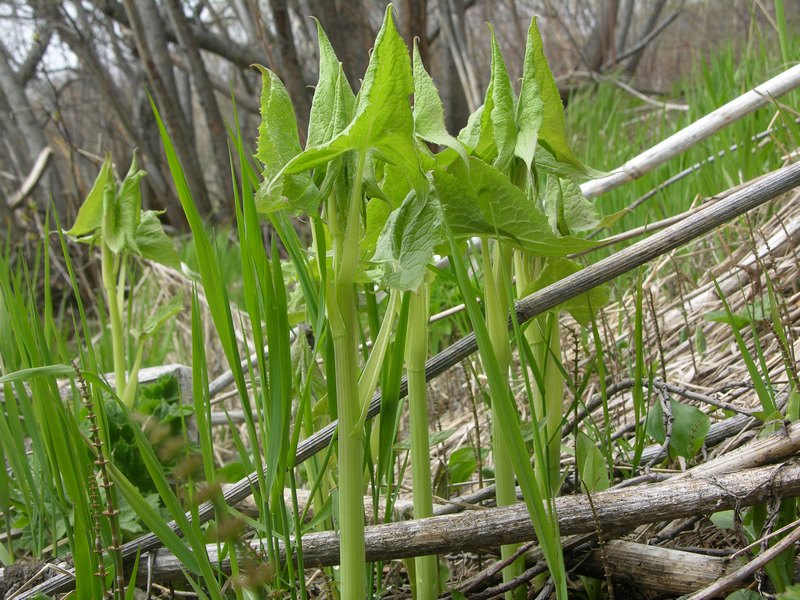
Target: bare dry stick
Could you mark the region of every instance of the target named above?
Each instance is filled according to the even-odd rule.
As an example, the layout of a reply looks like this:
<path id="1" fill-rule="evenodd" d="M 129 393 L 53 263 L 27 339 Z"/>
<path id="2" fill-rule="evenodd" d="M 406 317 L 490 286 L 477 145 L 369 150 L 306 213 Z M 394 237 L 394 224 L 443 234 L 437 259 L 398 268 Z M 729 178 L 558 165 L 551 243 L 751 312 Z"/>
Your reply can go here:
<path id="1" fill-rule="evenodd" d="M 800 65 L 796 65 L 712 112 L 627 162 L 616 170 L 608 177 L 586 182 L 580 186 L 586 198 L 594 198 L 629 181 L 636 179 L 744 116 L 766 105 L 776 98 L 800 86 Z"/>
<path id="2" fill-rule="evenodd" d="M 710 477 L 696 477 L 597 493 L 593 497 L 594 513 L 608 531 L 629 529 L 638 525 L 715 512 L 736 506 L 743 508 L 776 497 L 790 497 L 800 495 L 800 464 L 787 463 Z M 493 548 L 502 544 L 534 540 L 535 536 L 527 509 L 523 503 L 465 513 L 371 526 L 366 528 L 366 556 L 369 561 L 398 559 L 416 556 Z M 568 535 L 595 532 L 595 517 L 584 495 L 557 497 L 556 507 L 561 535 Z M 339 558 L 339 538 L 336 532 L 309 533 L 303 537 L 303 559 L 306 567 L 336 565 Z M 149 576 L 157 582 L 184 578 L 185 567 L 173 554 L 159 553 L 152 562 Z M 215 564 L 220 558 L 215 544 L 207 546 L 207 553 Z M 222 570 L 230 572 L 229 557 L 219 561 Z M 148 577 L 147 568 L 140 568 L 138 575 L 142 581 Z M 261 542 L 253 539 L 249 544 L 257 553 Z M 31 598 L 34 589 L 14 598 Z M 40 590 L 58 576 L 36 588 Z"/>
<path id="3" fill-rule="evenodd" d="M 775 171 L 752 185 L 690 216 L 683 221 L 608 257 L 521 300 L 516 305 L 516 318 L 521 325 L 536 316 L 642 265 L 659 256 L 675 249 L 758 206 L 800 185 L 800 162 Z M 470 334 L 432 358 L 426 363 L 426 378 L 430 380 L 440 375 L 478 349 L 474 334 Z M 336 426 L 335 421 L 299 444 L 295 462 L 300 463 L 327 446 L 334 437 Z M 252 474 L 227 490 L 223 497 L 228 504 L 235 504 L 251 494 L 258 486 L 258 476 Z M 123 547 L 123 555 L 127 557 L 158 548 L 161 544 L 156 535 L 151 533 L 130 542 Z M 35 592 L 47 594 L 68 590 L 74 582 L 70 577 L 58 576 L 36 588 Z M 197 518 L 203 523 L 214 515 L 214 505 L 207 503 L 197 507 Z M 376 394 L 369 406 L 368 417 L 373 418 L 380 410 L 381 394 Z M 401 386 L 401 398 L 408 392 L 405 379 Z M 177 524 L 173 521 L 168 525 L 180 534 Z M 187 512 L 187 518 L 192 519 L 193 515 Z"/>
<path id="4" fill-rule="evenodd" d="M 29 174 L 19 189 L 7 198 L 7 205 L 12 210 L 16 209 L 33 190 L 41 178 L 52 155 L 54 150 L 49 146 L 45 146 L 39 154 Z"/>

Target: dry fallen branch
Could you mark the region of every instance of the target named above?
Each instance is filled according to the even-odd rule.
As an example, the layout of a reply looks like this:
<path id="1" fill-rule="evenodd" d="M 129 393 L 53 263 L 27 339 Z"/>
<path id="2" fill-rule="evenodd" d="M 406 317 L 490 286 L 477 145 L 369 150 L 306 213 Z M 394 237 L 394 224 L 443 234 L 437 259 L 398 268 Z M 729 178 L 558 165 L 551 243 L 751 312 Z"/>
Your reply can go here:
<path id="1" fill-rule="evenodd" d="M 680 595 L 692 592 L 712 584 L 719 579 L 733 572 L 738 564 L 725 558 L 620 540 L 614 540 L 606 543 L 607 563 L 612 566 L 612 577 L 615 581 L 635 586 L 639 588 L 674 595 Z M 573 568 L 576 573 L 600 578 L 604 576 L 603 558 L 599 550 L 594 549 Z"/>
<path id="2" fill-rule="evenodd" d="M 800 65 L 796 65 L 739 97 L 710 113 L 679 132 L 657 144 L 623 165 L 608 177 L 587 182 L 581 185 L 581 189 L 587 198 L 593 198 L 619 186 L 628 181 L 638 178 L 738 119 L 768 104 L 778 97 L 800 85 Z"/>
<path id="3" fill-rule="evenodd" d="M 594 512 L 585 497 L 581 495 L 556 498 L 556 507 L 561 535 L 569 535 L 594 532 L 599 521 L 605 532 L 627 530 L 638 525 L 716 512 L 734 507 L 744 508 L 769 499 L 800 496 L 800 463 L 784 463 L 728 474 L 674 479 L 663 483 L 602 492 L 593 495 Z M 366 556 L 369 561 L 398 559 L 424 555 L 493 548 L 502 544 L 534 540 L 535 536 L 525 504 L 509 506 L 418 520 L 378 525 L 366 528 Z M 336 565 L 339 558 L 339 537 L 335 532 L 310 533 L 302 538 L 304 563 L 306 567 Z M 183 578 L 185 567 L 172 554 L 160 553 L 140 562 L 139 578 L 142 583 L 149 577 L 155 581 L 166 581 Z M 207 551 L 213 563 L 218 561 L 217 545 L 208 545 Z M 229 559 L 222 559 L 219 564 L 224 571 L 229 572 Z M 254 539 L 250 544 L 251 551 L 257 551 L 262 542 Z M 16 598 L 30 598 L 30 592 Z M 251 553 L 243 553 L 243 560 Z"/>

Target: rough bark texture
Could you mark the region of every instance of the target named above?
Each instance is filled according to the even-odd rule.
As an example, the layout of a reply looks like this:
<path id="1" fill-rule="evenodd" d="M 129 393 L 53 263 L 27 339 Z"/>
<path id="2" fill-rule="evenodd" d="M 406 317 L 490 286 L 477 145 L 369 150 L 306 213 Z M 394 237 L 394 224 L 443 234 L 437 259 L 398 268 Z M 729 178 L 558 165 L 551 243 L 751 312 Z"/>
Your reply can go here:
<path id="1" fill-rule="evenodd" d="M 673 595 L 680 595 L 692 592 L 709 585 L 718 579 L 730 573 L 739 565 L 739 561 L 731 561 L 725 558 L 711 556 L 656 546 L 651 546 L 623 540 L 612 540 L 606 544 L 605 557 L 600 549 L 592 550 L 588 555 L 577 560 L 574 569 L 576 573 L 595 577 L 602 580 L 605 576 L 604 565 L 608 565 L 613 581 L 651 592 L 658 592 Z"/>
<path id="2" fill-rule="evenodd" d="M 187 59 L 188 69 L 208 130 L 214 161 L 213 169 L 215 178 L 224 197 L 230 195 L 232 188 L 232 182 L 230 170 L 226 128 L 214 92 L 214 88 L 193 37 L 179 0 L 168 0 L 165 4 L 169 13 L 174 30 Z"/>
<path id="3" fill-rule="evenodd" d="M 201 214 L 211 214 L 211 207 L 198 159 L 196 149 L 187 133 L 187 127 L 179 106 L 172 70 L 173 66 L 168 52 L 167 41 L 162 22 L 151 0 L 125 0 L 125 9 L 138 52 L 142 61 L 156 101 L 181 162 L 182 167 L 194 201 Z"/>

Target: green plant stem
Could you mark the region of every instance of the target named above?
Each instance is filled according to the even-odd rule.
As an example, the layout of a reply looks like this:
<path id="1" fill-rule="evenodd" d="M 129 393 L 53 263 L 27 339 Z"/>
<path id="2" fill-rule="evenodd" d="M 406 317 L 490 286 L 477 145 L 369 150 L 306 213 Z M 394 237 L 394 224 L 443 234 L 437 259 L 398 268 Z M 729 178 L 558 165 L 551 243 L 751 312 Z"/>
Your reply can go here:
<path id="1" fill-rule="evenodd" d="M 512 361 L 511 343 L 508 330 L 507 319 L 509 306 L 506 279 L 512 264 L 512 250 L 499 242 L 494 245 L 494 265 L 490 259 L 490 247 L 487 239 L 483 238 L 482 248 L 487 329 L 498 364 L 503 375 L 508 378 Z M 506 506 L 516 503 L 516 481 L 510 453 L 501 430 L 500 418 L 496 411 L 496 403 L 492 401 L 492 446 L 495 475 L 497 502 L 498 506 Z M 506 584 L 522 573 L 525 561 L 518 559 L 503 570 L 503 579 Z M 517 550 L 519 544 L 509 544 L 501 547 L 501 556 L 504 560 L 510 558 Z M 506 593 L 507 600 L 518 598 L 525 588 L 521 587 L 516 591 Z"/>
<path id="2" fill-rule="evenodd" d="M 115 375 L 115 386 L 118 396 L 122 396 L 127 385 L 126 376 L 125 351 L 125 343 L 118 292 L 117 279 L 119 268 L 118 259 L 106 245 L 102 243 L 102 250 L 101 267 L 103 284 L 107 302 L 111 329 L 113 362 Z"/>
<path id="3" fill-rule="evenodd" d="M 341 544 L 341 598 L 363 598 L 365 594 L 365 555 L 363 486 L 364 437 L 359 398 L 358 371 L 358 323 L 356 309 L 357 301 L 354 284 L 357 261 L 361 205 L 361 190 L 366 154 L 359 151 L 354 184 L 348 208 L 346 229 L 334 245 L 334 276 L 333 293 L 327 305 L 333 342 L 336 374 L 337 407 L 338 411 L 339 521 Z M 338 214 L 331 214 L 330 220 L 338 218 Z"/>
<path id="4" fill-rule="evenodd" d="M 430 449 L 427 392 L 425 369 L 428 347 L 428 328 L 429 295 L 427 283 L 423 283 L 419 290 L 411 293 L 405 354 L 408 383 L 408 398 L 410 419 L 411 455 L 413 491 L 413 510 L 415 519 L 433 516 L 433 502 L 432 479 L 430 465 Z M 438 579 L 438 558 L 434 555 L 415 558 L 416 600 L 432 600 L 437 597 Z"/>

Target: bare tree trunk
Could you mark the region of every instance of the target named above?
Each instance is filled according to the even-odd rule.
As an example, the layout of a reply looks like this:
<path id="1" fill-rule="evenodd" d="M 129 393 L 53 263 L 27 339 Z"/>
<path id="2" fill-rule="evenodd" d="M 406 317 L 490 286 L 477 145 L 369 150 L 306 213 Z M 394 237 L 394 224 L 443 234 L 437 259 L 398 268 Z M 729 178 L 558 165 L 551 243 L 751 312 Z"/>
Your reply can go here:
<path id="1" fill-rule="evenodd" d="M 656 28 L 659 17 L 666 3 L 666 0 L 657 0 L 651 4 L 651 11 L 648 17 L 644 28 L 639 37 L 640 41 L 644 39 Z M 625 75 L 630 78 L 635 74 L 646 46 L 644 46 L 630 58 L 627 63 L 624 70 Z"/>
<path id="2" fill-rule="evenodd" d="M 414 38 L 418 38 L 417 43 L 422 60 L 424 64 L 428 64 L 429 43 L 427 36 L 427 0 L 406 0 L 402 14 L 402 28 L 405 39 L 410 48 L 413 43 Z"/>
<path id="3" fill-rule="evenodd" d="M 362 0 L 355 1 L 343 0 L 315 0 L 308 2 L 313 14 L 317 15 L 337 54 L 339 59 L 342 63 L 346 74 L 354 90 L 360 88 L 360 79 L 364 75 L 369 59 L 369 51 L 372 46 L 375 33 L 370 25 L 369 10 L 373 3 Z"/>
<path id="4" fill-rule="evenodd" d="M 168 52 L 167 41 L 157 9 L 153 0 L 125 0 L 124 6 L 138 52 L 142 61 L 155 97 L 183 169 L 193 200 L 201 214 L 210 216 L 212 211 L 195 146 L 191 142 L 183 116 L 177 103 L 177 94 L 172 71 L 173 67 Z"/>
<path id="5" fill-rule="evenodd" d="M 24 147 L 27 151 L 27 168 L 32 165 L 40 153 L 48 144 L 43 130 L 35 118 L 33 108 L 29 101 L 24 89 L 19 83 L 19 79 L 12 66 L 10 57 L 4 45 L 0 41 L 0 87 L 8 104 L 13 110 L 13 118 L 24 139 Z M 58 174 L 55 170 L 51 170 L 48 177 L 43 180 L 43 186 L 48 193 L 39 195 L 39 206 L 43 211 L 48 209 L 51 195 L 57 211 L 62 218 L 67 216 L 65 212 L 66 204 L 59 182 Z"/>
<path id="6" fill-rule="evenodd" d="M 58 31 L 59 37 L 77 57 L 82 67 L 91 78 L 106 103 L 113 111 L 123 132 L 132 145 L 140 149 L 140 156 L 148 175 L 144 181 L 160 199 L 159 208 L 167 208 L 170 222 L 176 226 L 182 226 L 185 220 L 181 210 L 171 202 L 165 202 L 172 195 L 159 163 L 159 147 L 143 136 L 133 117 L 133 102 L 128 102 L 97 54 L 92 40 L 86 37 L 90 31 L 87 16 L 79 4 L 74 5 L 79 22 L 75 22 L 60 6 L 47 0 L 34 0 L 31 5 L 40 17 L 47 20 L 51 27 Z M 114 35 L 110 30 L 108 35 Z"/>
<path id="7" fill-rule="evenodd" d="M 586 44 L 585 54 L 589 70 L 599 72 L 610 57 L 613 64 L 613 55 L 615 51 L 614 43 L 615 39 L 614 31 L 617 19 L 617 0 L 602 0 L 598 6 L 595 26 Z"/>
<path id="8" fill-rule="evenodd" d="M 232 185 L 231 174 L 229 166 L 230 161 L 228 153 L 227 133 L 221 113 L 213 90 L 214 88 L 207 72 L 200 53 L 192 38 L 188 23 L 182 9 L 179 0 L 168 0 L 166 4 L 173 27 L 187 59 L 192 82 L 208 128 L 211 146 L 215 164 L 215 180 L 219 182 L 221 195 L 225 198 L 231 197 Z"/>
<path id="9" fill-rule="evenodd" d="M 299 129 L 303 138 L 307 125 L 310 111 L 311 99 L 309 89 L 305 84 L 303 76 L 303 70 L 298 58 L 293 33 L 289 16 L 287 0 L 269 0 L 275 26 L 277 39 L 276 40 L 281 68 L 280 73 L 293 102 Z"/>

